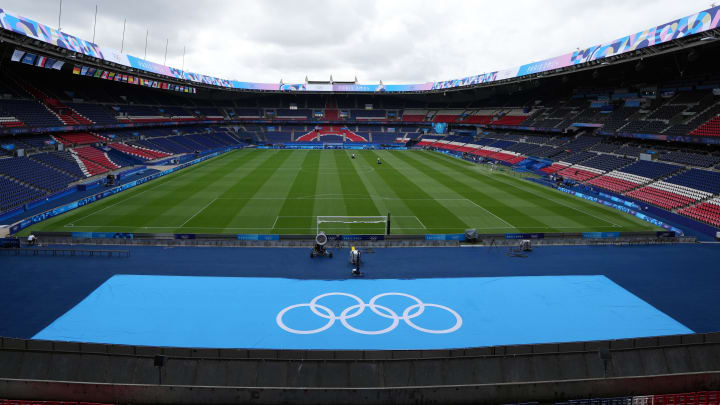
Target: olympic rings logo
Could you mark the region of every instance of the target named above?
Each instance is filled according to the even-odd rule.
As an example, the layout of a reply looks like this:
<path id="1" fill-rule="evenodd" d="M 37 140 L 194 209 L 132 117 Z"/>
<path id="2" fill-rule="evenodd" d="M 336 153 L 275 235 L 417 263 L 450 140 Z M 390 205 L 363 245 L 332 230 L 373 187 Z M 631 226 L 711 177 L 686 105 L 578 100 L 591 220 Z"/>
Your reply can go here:
<path id="1" fill-rule="evenodd" d="M 277 314 L 276 321 L 279 327 L 290 333 L 306 335 L 319 333 L 331 328 L 338 319 L 345 328 L 353 332 L 366 335 L 378 335 L 387 333 L 397 328 L 401 319 L 409 326 L 419 331 L 432 334 L 445 334 L 454 332 L 462 326 L 462 318 L 457 312 L 447 306 L 429 303 L 424 303 L 416 297 L 405 293 L 393 292 L 384 293 L 376 295 L 367 303 L 355 295 L 341 292 L 331 292 L 316 296 L 308 303 L 294 304 L 283 309 Z M 320 328 L 308 330 L 299 330 L 288 327 L 283 320 L 284 315 L 289 311 L 301 307 L 308 307 L 316 315 L 329 321 Z M 455 317 L 455 325 L 447 329 L 430 329 L 424 328 L 414 323 L 413 319 L 419 316 L 424 312 L 426 307 L 431 307 L 443 309 Z M 391 324 L 384 329 L 368 331 L 356 328 L 347 321 L 360 315 L 364 312 L 368 307 L 372 312 L 381 317 L 392 320 Z M 331 309 L 318 303 L 320 299 L 329 296 L 345 296 L 354 299 L 357 303 L 344 309 L 338 317 Z M 388 296 L 401 296 L 414 300 L 415 304 L 408 306 L 400 316 L 390 308 L 376 303 L 380 298 Z"/>

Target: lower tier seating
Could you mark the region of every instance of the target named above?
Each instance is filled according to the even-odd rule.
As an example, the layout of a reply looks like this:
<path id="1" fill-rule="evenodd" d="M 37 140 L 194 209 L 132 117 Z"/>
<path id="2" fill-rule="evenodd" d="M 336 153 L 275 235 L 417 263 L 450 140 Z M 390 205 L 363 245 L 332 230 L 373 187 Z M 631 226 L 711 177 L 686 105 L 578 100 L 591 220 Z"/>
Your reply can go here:
<path id="1" fill-rule="evenodd" d="M 700 221 L 704 222 L 720 228 L 720 196 L 715 198 L 690 207 L 684 208 L 678 211 L 678 213 Z"/>

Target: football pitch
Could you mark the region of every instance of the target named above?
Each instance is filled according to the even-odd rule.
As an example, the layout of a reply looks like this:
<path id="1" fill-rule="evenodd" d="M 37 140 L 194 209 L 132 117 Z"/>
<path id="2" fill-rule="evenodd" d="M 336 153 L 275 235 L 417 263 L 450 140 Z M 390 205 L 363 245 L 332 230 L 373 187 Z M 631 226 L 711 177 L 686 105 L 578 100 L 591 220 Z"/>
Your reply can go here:
<path id="1" fill-rule="evenodd" d="M 645 231 L 659 228 L 627 214 L 548 188 L 506 173 L 490 171 L 472 163 L 429 151 L 271 150 L 245 149 L 231 152 L 59 216 L 31 227 L 32 231 L 234 234 L 314 234 L 317 229 L 317 216 L 383 216 L 391 213 L 391 234 L 420 234 L 461 233 L 473 227 L 480 233 L 627 231 Z M 321 223 L 320 231 L 341 234 L 384 234 L 384 223 L 339 223 Z"/>

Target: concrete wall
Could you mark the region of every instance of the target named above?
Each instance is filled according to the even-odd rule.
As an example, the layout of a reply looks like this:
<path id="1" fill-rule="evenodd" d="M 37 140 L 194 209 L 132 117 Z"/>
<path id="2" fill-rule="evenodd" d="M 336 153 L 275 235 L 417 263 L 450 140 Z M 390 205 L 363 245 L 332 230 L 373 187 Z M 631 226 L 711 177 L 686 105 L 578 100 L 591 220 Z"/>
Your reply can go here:
<path id="1" fill-rule="evenodd" d="M 533 401 L 548 398 L 555 400 L 586 397 L 657 393 L 675 386 L 673 393 L 720 387 L 720 333 L 608 341 L 424 351 L 319 351 L 194 349 L 72 343 L 2 338 L 0 345 L 0 397 L 15 398 L 88 400 L 106 402 L 169 402 L 184 387 L 215 387 L 205 393 L 221 391 L 230 398 L 234 395 L 238 398 L 262 391 L 270 403 L 288 400 L 303 392 L 316 398 L 313 402 L 349 401 L 349 393 L 379 401 L 389 400 L 394 394 L 408 402 L 420 395 L 427 400 L 442 400 L 441 391 L 460 402 L 467 398 L 492 402 Z M 176 398 L 182 401 L 200 402 L 198 390 Z M 155 355 L 166 356 L 164 367 L 154 366 Z M 666 376 L 671 382 L 658 384 L 648 377 Z M 628 385 L 627 381 L 640 377 L 646 385 Z M 157 390 L 159 384 L 176 387 L 173 391 Z M 93 393 L 86 397 L 71 397 L 76 392 Z M 117 398 L 133 391 L 138 397 Z M 601 350 L 610 356 L 603 361 Z M 111 388 L 132 386 L 133 390 Z M 48 392 L 46 397 L 36 397 L 41 392 Z"/>

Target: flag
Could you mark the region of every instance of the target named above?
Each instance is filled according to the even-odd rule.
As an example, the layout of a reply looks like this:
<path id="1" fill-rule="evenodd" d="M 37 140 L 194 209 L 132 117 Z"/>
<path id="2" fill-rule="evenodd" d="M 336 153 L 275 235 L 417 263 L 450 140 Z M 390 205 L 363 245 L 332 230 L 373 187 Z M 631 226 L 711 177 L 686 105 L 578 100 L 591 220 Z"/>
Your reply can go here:
<path id="1" fill-rule="evenodd" d="M 53 69 L 57 70 L 61 70 L 61 69 L 64 65 L 65 62 L 61 61 L 56 61 L 52 67 Z"/>
<path id="2" fill-rule="evenodd" d="M 109 81 L 110 80 L 114 80 L 114 79 L 116 75 L 116 73 L 114 72 L 110 72 L 108 76 Z"/>
<path id="3" fill-rule="evenodd" d="M 154 88 L 158 88 L 158 82 L 154 81 L 152 87 Z"/>
<path id="4" fill-rule="evenodd" d="M 82 66 L 80 75 L 86 75 L 88 68 L 87 66 Z"/>
<path id="5" fill-rule="evenodd" d="M 58 61 L 52 58 L 47 58 L 47 60 L 45 63 L 44 67 L 50 69 L 54 67 L 54 64 Z"/>
<path id="6" fill-rule="evenodd" d="M 39 56 L 36 61 L 35 64 L 35 66 L 42 67 L 44 67 L 46 63 L 48 60 L 48 58 L 44 56 Z"/>
<path id="7" fill-rule="evenodd" d="M 78 66 L 74 66 L 73 69 L 73 74 L 78 75 L 80 74 L 81 70 L 82 69 Z"/>
<path id="8" fill-rule="evenodd" d="M 100 78 L 103 72 L 101 69 L 97 69 L 93 77 L 96 78 Z"/>
<path id="9" fill-rule="evenodd" d="M 162 84 L 162 89 L 167 89 L 168 87 L 168 83 L 164 82 Z"/>
<path id="10" fill-rule="evenodd" d="M 23 56 L 26 53 L 23 51 L 15 49 L 13 53 L 10 61 L 17 62 L 21 61 Z"/>
<path id="11" fill-rule="evenodd" d="M 86 76 L 93 76 L 96 70 L 95 68 L 90 67 L 86 72 Z"/>
<path id="12" fill-rule="evenodd" d="M 103 71 L 101 75 L 101 79 L 108 79 L 108 76 L 109 72 L 107 71 Z"/>
<path id="13" fill-rule="evenodd" d="M 36 56 L 35 54 L 27 53 L 23 56 L 23 57 L 21 61 L 22 63 L 31 65 L 34 63 Z"/>

